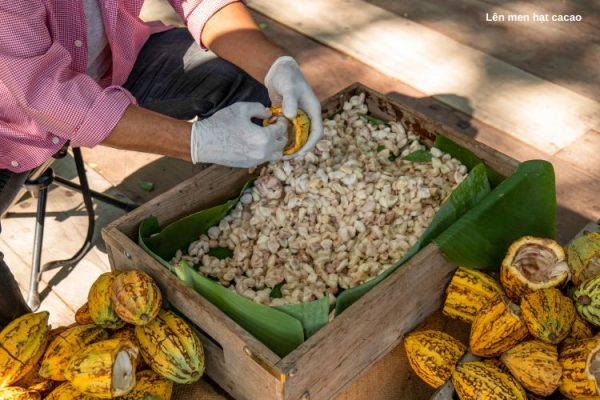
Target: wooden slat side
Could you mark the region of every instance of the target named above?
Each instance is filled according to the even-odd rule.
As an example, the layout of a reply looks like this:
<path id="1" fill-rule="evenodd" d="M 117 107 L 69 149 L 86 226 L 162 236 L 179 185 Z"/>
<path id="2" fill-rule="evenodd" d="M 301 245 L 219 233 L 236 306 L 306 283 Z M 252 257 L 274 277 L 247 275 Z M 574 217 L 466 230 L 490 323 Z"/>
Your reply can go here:
<path id="1" fill-rule="evenodd" d="M 278 363 L 280 369 L 294 375 L 286 382 L 285 399 L 296 400 L 308 391 L 311 398 L 320 399 L 330 398 L 344 387 L 398 343 L 402 336 L 413 328 L 441 306 L 445 288 L 456 266 L 446 260 L 437 246 L 430 244 L 403 266 L 370 291 L 339 316 Z"/>

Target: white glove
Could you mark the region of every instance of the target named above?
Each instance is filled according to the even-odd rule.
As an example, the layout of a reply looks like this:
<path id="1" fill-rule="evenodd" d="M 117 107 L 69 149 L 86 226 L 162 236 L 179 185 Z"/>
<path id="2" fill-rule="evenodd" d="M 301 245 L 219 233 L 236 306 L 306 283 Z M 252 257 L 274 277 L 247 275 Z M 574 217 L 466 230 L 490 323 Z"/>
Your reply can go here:
<path id="1" fill-rule="evenodd" d="M 232 167 L 247 168 L 255 166 L 265 162 L 278 160 L 282 158 L 282 152 L 287 142 L 287 121 L 283 118 L 278 118 L 276 122 L 266 127 L 262 127 L 252 122 L 251 118 L 265 119 L 271 117 L 271 111 L 259 103 L 239 102 L 220 110 L 208 118 L 196 122 L 192 125 L 191 140 L 191 156 L 193 163 L 214 163 Z"/>
<path id="2" fill-rule="evenodd" d="M 269 96 L 273 105 L 282 105 L 283 113 L 286 118 L 291 119 L 295 117 L 297 113 L 298 107 L 304 110 L 309 116 L 311 124 L 311 129 L 309 138 L 306 144 L 296 153 L 283 158 L 288 159 L 304 155 L 313 148 L 323 135 L 323 130 L 320 104 L 312 89 L 303 75 L 297 62 L 291 56 L 282 56 L 275 61 L 270 68 L 265 78 L 265 85 L 268 90 Z"/>

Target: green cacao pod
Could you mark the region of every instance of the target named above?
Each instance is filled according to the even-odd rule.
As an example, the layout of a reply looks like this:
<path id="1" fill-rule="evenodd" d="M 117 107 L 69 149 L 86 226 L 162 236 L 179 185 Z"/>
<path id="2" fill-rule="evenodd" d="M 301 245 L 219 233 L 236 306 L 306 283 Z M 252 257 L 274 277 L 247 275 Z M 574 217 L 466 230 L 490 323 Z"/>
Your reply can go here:
<path id="1" fill-rule="evenodd" d="M 600 275 L 583 282 L 575 291 L 573 296 L 577 310 L 584 319 L 596 326 L 600 326 Z"/>
<path id="2" fill-rule="evenodd" d="M 547 343 L 557 344 L 566 338 L 570 332 L 576 316 L 576 311 L 572 301 L 555 288 L 542 289 L 524 296 L 521 305 L 521 310 L 523 318 L 531 335 L 538 339 Z"/>
<path id="3" fill-rule="evenodd" d="M 567 260 L 572 273 L 572 280 L 575 285 L 578 285 L 584 281 L 600 275 L 600 232 L 592 232 L 584 234 L 570 243 L 567 249 Z"/>

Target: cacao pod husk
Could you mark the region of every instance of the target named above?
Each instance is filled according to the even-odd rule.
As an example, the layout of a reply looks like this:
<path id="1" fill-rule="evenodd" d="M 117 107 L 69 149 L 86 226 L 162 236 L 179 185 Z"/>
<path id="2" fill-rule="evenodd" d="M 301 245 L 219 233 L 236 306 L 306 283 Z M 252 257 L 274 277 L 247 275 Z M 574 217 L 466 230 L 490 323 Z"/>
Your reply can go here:
<path id="1" fill-rule="evenodd" d="M 594 337 L 592 338 L 579 340 L 564 346 L 559 354 L 559 361 L 561 365 L 563 373 L 561 383 L 559 387 L 560 392 L 569 399 L 600 399 L 600 394 L 597 383 L 600 376 L 600 337 Z"/>
<path id="2" fill-rule="evenodd" d="M 161 310 L 156 318 L 145 325 L 136 326 L 135 331 L 143 358 L 150 368 L 160 375 L 177 383 L 189 383 L 199 380 L 204 371 L 204 356 L 202 344 L 191 328 L 184 320 L 167 310 Z"/>
<path id="3" fill-rule="evenodd" d="M 64 372 L 72 357 L 91 344 L 108 338 L 108 332 L 102 328 L 92 324 L 87 325 L 76 325 L 59 334 L 49 345 L 42 359 L 39 371 L 41 377 L 58 381 L 62 381 L 66 380 Z"/>
<path id="4" fill-rule="evenodd" d="M 36 313 L 28 313 L 14 320 L 5 327 L 0 333 L 0 387 L 6 387 L 11 385 L 30 373 L 42 356 L 46 347 L 48 340 L 49 330 L 48 321 L 49 313 L 45 311 Z"/>
<path id="5" fill-rule="evenodd" d="M 575 285 L 579 285 L 584 281 L 600 275 L 600 232 L 589 232 L 572 241 L 567 248 L 567 261 L 572 274 L 572 280 Z"/>
<path id="6" fill-rule="evenodd" d="M 500 268 L 500 279 L 506 293 L 512 301 L 518 304 L 523 296 L 534 291 L 546 288 L 558 287 L 564 284 L 569 278 L 570 273 L 563 248 L 555 240 L 528 236 L 524 236 L 510 246 Z"/>
<path id="7" fill-rule="evenodd" d="M 162 302 L 162 296 L 158 287 L 152 278 L 147 274 L 141 271 L 134 270 L 120 273 L 114 280 L 112 287 L 112 301 L 114 309 L 118 316 L 125 322 L 135 325 L 144 325 L 149 322 L 158 315 Z"/>
<path id="8" fill-rule="evenodd" d="M 100 398 L 111 398 L 125 395 L 135 387 L 135 369 L 138 350 L 133 343 L 127 340 L 115 339 L 110 339 L 91 344 L 81 351 L 73 356 L 64 372 L 65 376 L 75 389 L 89 396 Z"/>
<path id="9" fill-rule="evenodd" d="M 90 314 L 89 307 L 88 303 L 86 302 L 76 311 L 75 316 L 75 320 L 77 324 L 82 325 L 86 325 L 93 324 L 95 323 Z"/>
<path id="10" fill-rule="evenodd" d="M 41 400 L 41 396 L 39 392 L 32 390 L 27 389 L 20 387 L 6 387 L 4 388 L 0 388 L 0 400 Z"/>
<path id="11" fill-rule="evenodd" d="M 298 109 L 296 117 L 288 121 L 288 140 L 283 152 L 284 155 L 290 155 L 295 153 L 300 150 L 307 141 L 310 134 L 310 120 L 305 111 Z M 273 106 L 271 109 L 272 116 L 268 119 L 263 119 L 263 126 L 267 126 L 270 124 L 275 122 L 277 117 L 283 117 L 283 110 L 281 106 Z"/>
<path id="12" fill-rule="evenodd" d="M 576 311 L 572 301 L 555 288 L 542 289 L 524 296 L 521 305 L 521 312 L 524 320 L 531 335 L 538 339 L 547 343 L 558 344 L 568 336 L 575 320 Z"/>
<path id="13" fill-rule="evenodd" d="M 573 296 L 578 313 L 587 321 L 596 326 L 600 326 L 600 276 L 596 276 L 581 283 L 579 287 L 574 292 Z"/>
<path id="14" fill-rule="evenodd" d="M 465 268 L 459 267 L 454 274 L 446 291 L 446 297 L 443 309 L 443 314 L 449 317 L 461 320 L 468 323 L 472 323 L 478 311 L 490 301 L 494 296 L 504 294 L 500 285 L 494 278 L 483 272 Z"/>
<path id="15" fill-rule="evenodd" d="M 44 400 L 94 400 L 95 398 L 82 393 L 76 389 L 68 382 L 64 382 L 50 393 Z"/>
<path id="16" fill-rule="evenodd" d="M 172 395 L 173 386 L 173 382 L 167 379 L 162 377 L 153 371 L 151 370 L 146 370 L 138 373 L 136 377 L 136 385 L 131 392 L 121 398 L 123 400 L 144 400 L 148 399 L 159 400 L 170 400 Z"/>
<path id="17" fill-rule="evenodd" d="M 88 306 L 90 315 L 95 324 L 108 329 L 120 329 L 126 324 L 116 313 L 112 301 L 112 286 L 114 279 L 118 274 L 117 272 L 108 272 L 100 275 L 93 284 L 88 294 Z"/>
<path id="18" fill-rule="evenodd" d="M 473 354 L 484 357 L 496 357 L 500 355 L 528 337 L 529 333 L 525 324 L 521 317 L 519 307 L 515 304 L 510 302 L 508 298 L 504 296 L 496 296 L 485 306 L 478 313 L 471 327 L 470 340 L 470 349 Z"/>
<path id="19" fill-rule="evenodd" d="M 537 340 L 522 342 L 506 352 L 500 358 L 513 375 L 525 389 L 535 394 L 542 396 L 548 396 L 554 392 L 559 386 L 562 373 L 562 368 L 558 360 L 558 353 L 555 345 L 550 344 Z"/>
<path id="20" fill-rule="evenodd" d="M 477 361 L 479 362 L 468 362 L 460 364 L 456 367 L 452 375 L 452 383 L 461 400 L 480 400 L 484 399 L 497 400 L 527 400 L 527 396 L 522 386 L 509 374 L 503 372 L 498 368 L 486 363 Z"/>
<path id="21" fill-rule="evenodd" d="M 466 346 L 448 334 L 438 331 L 429 330 L 425 331 L 419 331 L 408 334 L 404 339 L 404 346 L 407 354 L 407 358 L 413 370 L 422 380 L 433 388 L 437 388 L 443 385 L 451 376 L 454 368 L 466 351 Z"/>
<path id="22" fill-rule="evenodd" d="M 136 336 L 134 326 L 129 325 L 113 332 L 110 337 L 112 339 L 119 339 L 128 340 L 132 342 L 139 350 L 139 344 Z M 136 371 L 141 371 L 149 367 L 145 362 L 143 357 L 139 356 L 137 362 Z"/>

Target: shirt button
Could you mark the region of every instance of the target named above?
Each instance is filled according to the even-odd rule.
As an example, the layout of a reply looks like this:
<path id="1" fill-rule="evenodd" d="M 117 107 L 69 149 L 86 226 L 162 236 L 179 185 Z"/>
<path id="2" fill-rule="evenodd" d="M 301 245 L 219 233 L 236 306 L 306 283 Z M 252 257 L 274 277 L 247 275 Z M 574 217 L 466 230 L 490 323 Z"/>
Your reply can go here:
<path id="1" fill-rule="evenodd" d="M 83 44 L 81 40 L 75 40 L 74 43 L 75 47 L 79 47 L 78 48 L 82 47 Z"/>
<path id="2" fill-rule="evenodd" d="M 11 161 L 11 166 L 15 168 L 16 168 L 20 165 L 19 164 L 16 160 L 12 160 L 14 161 Z"/>
<path id="3" fill-rule="evenodd" d="M 55 136 L 55 137 L 52 138 L 52 143 L 56 145 L 57 143 L 58 145 L 60 140 L 59 138 Z"/>

